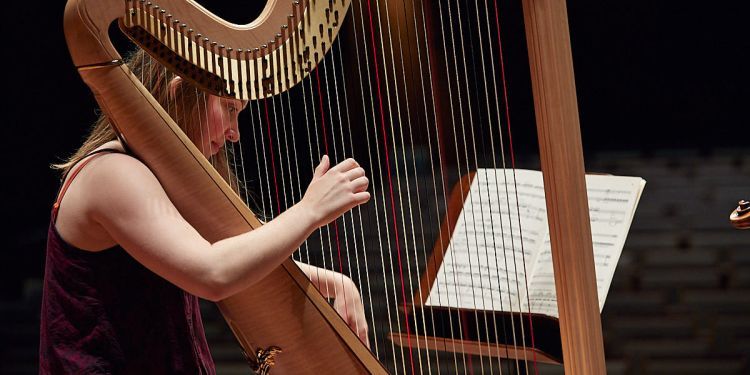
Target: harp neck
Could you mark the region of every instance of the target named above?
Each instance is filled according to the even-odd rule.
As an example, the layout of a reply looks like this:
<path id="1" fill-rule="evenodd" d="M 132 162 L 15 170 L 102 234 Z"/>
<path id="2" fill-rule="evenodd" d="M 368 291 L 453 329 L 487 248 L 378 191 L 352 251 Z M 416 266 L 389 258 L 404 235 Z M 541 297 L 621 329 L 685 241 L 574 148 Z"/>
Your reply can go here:
<path id="1" fill-rule="evenodd" d="M 340 30 L 340 23 L 349 7 L 350 1 L 301 0 L 292 2 L 270 1 L 255 20 L 245 25 L 238 25 L 223 20 L 192 0 L 159 0 L 155 1 L 135 0 L 72 0 L 67 3 L 65 15 L 65 34 L 74 63 L 81 70 L 120 62 L 121 56 L 113 46 L 108 34 L 110 26 L 116 21 L 127 35 L 161 63 L 202 89 L 213 94 L 246 100 L 263 98 L 286 91 L 306 77 L 331 47 Z"/>

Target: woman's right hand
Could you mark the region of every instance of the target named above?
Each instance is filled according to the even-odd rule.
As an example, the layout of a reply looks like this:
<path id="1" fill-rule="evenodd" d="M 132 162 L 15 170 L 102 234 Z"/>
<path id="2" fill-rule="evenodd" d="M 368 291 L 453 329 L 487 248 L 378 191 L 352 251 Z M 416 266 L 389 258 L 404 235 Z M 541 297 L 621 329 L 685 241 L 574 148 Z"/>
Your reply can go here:
<path id="1" fill-rule="evenodd" d="M 330 167 L 330 161 L 327 155 L 324 155 L 315 170 L 312 180 L 299 204 L 311 214 L 316 228 L 328 224 L 357 205 L 367 202 L 370 198 L 370 193 L 366 191 L 369 183 L 364 171 L 355 160 L 350 158 L 345 160 L 333 167 Z"/>

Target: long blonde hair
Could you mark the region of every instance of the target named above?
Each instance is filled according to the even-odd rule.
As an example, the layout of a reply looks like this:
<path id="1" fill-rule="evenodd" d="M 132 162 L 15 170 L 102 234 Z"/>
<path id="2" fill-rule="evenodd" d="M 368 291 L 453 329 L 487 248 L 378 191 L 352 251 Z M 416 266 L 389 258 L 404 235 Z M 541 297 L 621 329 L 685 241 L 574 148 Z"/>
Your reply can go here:
<path id="1" fill-rule="evenodd" d="M 176 76 L 157 61 L 140 49 L 136 49 L 126 59 L 126 63 L 133 74 L 140 79 L 142 83 L 191 140 L 197 144 L 201 136 L 201 126 L 205 123 L 207 95 L 183 79 L 176 85 L 169 85 Z M 96 149 L 108 142 L 118 139 L 117 134 L 107 117 L 102 113 L 92 126 L 90 131 L 82 145 L 69 157 L 60 163 L 52 164 L 52 168 L 60 171 L 64 177 L 75 164 Z M 223 147 L 220 151 L 210 158 L 211 163 L 224 179 L 228 181 L 234 190 L 238 192 L 245 188 L 236 177 L 226 155 L 232 150 Z"/>

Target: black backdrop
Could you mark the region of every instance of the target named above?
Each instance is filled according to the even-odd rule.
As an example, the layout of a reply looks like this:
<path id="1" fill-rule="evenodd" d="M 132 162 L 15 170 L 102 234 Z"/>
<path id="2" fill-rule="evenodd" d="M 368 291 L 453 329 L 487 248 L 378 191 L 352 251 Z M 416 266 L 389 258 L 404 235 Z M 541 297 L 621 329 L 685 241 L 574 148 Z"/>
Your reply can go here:
<path id="1" fill-rule="evenodd" d="M 584 146 L 587 154 L 616 150 L 634 150 L 648 153 L 666 149 L 695 149 L 707 153 L 716 148 L 744 148 L 749 77 L 746 70 L 750 48 L 746 6 L 736 2 L 661 1 L 611 2 L 570 0 L 568 6 Z M 0 299 L 14 299 L 20 296 L 24 279 L 42 276 L 44 249 L 50 206 L 58 186 L 58 176 L 48 166 L 73 151 L 96 116 L 95 102 L 70 62 L 62 31 L 63 1 L 49 2 L 5 2 L 2 29 L 5 51 L 2 61 L 4 125 L 0 127 L 5 145 L 2 150 L 6 164 L 2 188 L 2 231 L 5 244 L 1 252 L 2 276 Z M 200 1 L 224 18 L 240 23 L 248 22 L 260 9 L 259 5 L 237 5 L 237 1 Z M 508 54 L 526 52 L 510 50 Z"/>

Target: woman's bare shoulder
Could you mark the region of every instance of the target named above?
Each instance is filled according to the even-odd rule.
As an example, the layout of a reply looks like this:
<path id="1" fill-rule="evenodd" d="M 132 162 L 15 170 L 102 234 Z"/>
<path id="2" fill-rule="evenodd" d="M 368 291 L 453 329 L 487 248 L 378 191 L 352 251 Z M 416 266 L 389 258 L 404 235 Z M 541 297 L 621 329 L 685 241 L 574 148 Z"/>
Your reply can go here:
<path id="1" fill-rule="evenodd" d="M 82 168 L 73 181 L 69 181 L 69 187 L 61 202 L 56 226 L 61 235 L 72 244 L 80 248 L 93 250 L 105 248 L 107 244 L 111 245 L 113 241 L 107 230 L 107 225 L 118 219 L 140 215 L 147 206 L 161 201 L 160 206 L 172 206 L 154 174 L 140 161 L 134 157 L 120 152 L 114 152 L 99 155 Z"/>
<path id="2" fill-rule="evenodd" d="M 168 200 L 167 196 L 158 180 L 151 170 L 142 162 L 131 155 L 119 153 L 113 153 L 102 156 L 92 163 L 90 173 L 83 188 L 91 195 L 91 203 L 96 205 L 93 209 L 100 212 L 112 209 L 117 210 L 116 214 L 121 214 L 123 210 L 130 211 L 139 209 L 145 204 L 154 200 Z"/>

